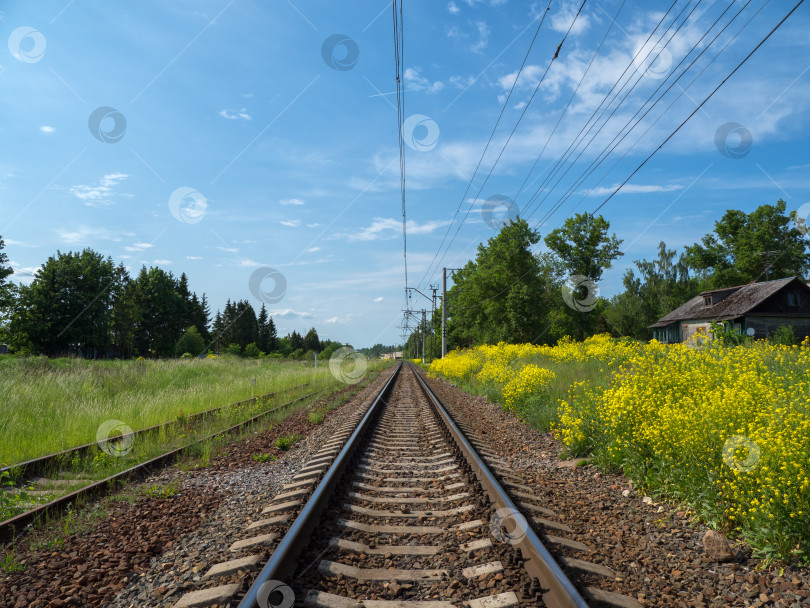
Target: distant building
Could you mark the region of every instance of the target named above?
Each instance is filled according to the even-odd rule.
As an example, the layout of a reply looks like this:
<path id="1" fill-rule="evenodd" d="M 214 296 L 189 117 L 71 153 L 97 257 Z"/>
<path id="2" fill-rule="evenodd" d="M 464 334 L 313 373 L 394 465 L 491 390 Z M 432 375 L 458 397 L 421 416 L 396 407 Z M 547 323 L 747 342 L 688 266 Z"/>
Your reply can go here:
<path id="1" fill-rule="evenodd" d="M 399 352 L 384 353 L 379 357 L 382 359 L 395 359 L 399 360 L 403 358 L 403 351 L 397 351 Z"/>
<path id="2" fill-rule="evenodd" d="M 766 338 L 781 326 L 791 326 L 797 338 L 802 339 L 810 334 L 810 286 L 796 277 L 792 277 L 703 292 L 649 326 L 653 331 L 653 338 L 663 343 L 688 342 L 700 334 L 707 335 L 712 322 L 729 322 L 734 330 L 758 338 Z"/>

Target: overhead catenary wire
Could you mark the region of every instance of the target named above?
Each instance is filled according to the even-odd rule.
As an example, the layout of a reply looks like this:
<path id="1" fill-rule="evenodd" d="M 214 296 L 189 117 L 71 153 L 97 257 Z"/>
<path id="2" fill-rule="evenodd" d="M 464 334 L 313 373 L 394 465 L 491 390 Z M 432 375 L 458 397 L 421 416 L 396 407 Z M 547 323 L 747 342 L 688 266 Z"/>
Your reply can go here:
<path id="1" fill-rule="evenodd" d="M 602 123 L 568 166 L 554 185 L 548 190 L 543 198 L 527 216 L 531 217 L 572 168 L 585 151 L 608 124 L 612 118 L 643 78 L 644 72 L 639 70 L 638 52 L 628 65 L 625 71 L 632 65 L 636 65 L 635 69 L 616 93 L 611 101 L 607 104 L 594 122 L 588 127 L 579 143 L 585 140 L 625 89 L 636 73 L 639 73 L 638 77 Z M 685 24 L 689 17 L 703 0 L 698 0 L 690 12 L 676 27 L 665 44 L 661 46 L 661 41 L 665 38 L 672 28 L 679 20 L 691 3 L 690 0 L 675 17 L 672 22 L 663 32 L 653 47 L 640 63 L 644 66 L 656 48 L 659 49 L 652 62 L 656 61 L 669 43 Z M 533 203 L 547 185 L 561 170 L 562 162 L 567 162 L 576 151 L 579 145 L 576 138 L 574 142 L 558 160 L 555 165 L 524 206 L 526 210 L 530 209 Z"/>
<path id="2" fill-rule="evenodd" d="M 717 92 L 762 46 L 787 20 L 805 1 L 800 0 L 735 67 L 695 108 L 634 170 L 615 190 L 590 213 L 595 214 L 605 206 L 654 155 L 680 131 L 683 127 Z M 496 294 L 487 298 L 482 299 L 473 304 L 457 310 L 471 309 L 479 307 L 502 296 L 508 289 L 528 273 L 524 274 Z M 737 32 L 737 34 L 744 29 L 745 26 Z M 757 15 L 762 9 L 757 10 Z M 728 47 L 727 43 L 723 50 Z"/>
<path id="3" fill-rule="evenodd" d="M 694 43 L 692 47 L 653 92 L 628 120 L 620 130 L 581 174 L 555 204 L 536 225 L 542 225 L 552 215 L 571 197 L 578 187 L 584 183 L 608 157 L 658 104 L 678 82 L 712 46 L 723 32 L 733 23 L 753 0 L 747 0 L 740 9 L 717 33 L 714 37 L 672 81 L 669 85 L 625 133 L 626 129 L 673 75 L 677 74 L 679 69 L 691 54 L 698 47 L 736 2 L 732 0 L 725 9 L 717 18 L 699 40 Z M 656 120 L 656 122 L 672 107 L 671 103 Z M 639 141 L 638 139 L 625 153 L 629 152 Z"/>
<path id="4" fill-rule="evenodd" d="M 558 58 L 563 45 L 578 19 L 587 0 L 583 0 L 567 31 L 558 45 L 554 55 L 549 62 L 542 76 L 539 80 L 531 96 L 524 106 L 522 111 L 519 117 L 502 147 L 487 175 L 477 192 L 474 201 L 478 200 L 484 188 L 504 153 L 513 136 L 532 103 L 554 61 Z M 472 209 L 472 204 L 467 209 L 461 221 L 457 226 L 456 231 L 441 256 L 438 264 L 441 264 Z M 513 91 L 518 81 L 519 74 L 513 84 L 512 89 Z"/>
<path id="5" fill-rule="evenodd" d="M 421 287 L 429 274 L 448 236 L 453 224 L 458 216 L 469 191 L 495 134 L 517 84 L 519 78 L 524 68 L 550 8 L 552 0 L 549 0 L 547 7 L 543 14 L 518 71 L 517 75 L 503 104 L 497 119 L 474 171 L 461 198 L 457 209 L 449 225 L 434 257 L 417 286 Z"/>

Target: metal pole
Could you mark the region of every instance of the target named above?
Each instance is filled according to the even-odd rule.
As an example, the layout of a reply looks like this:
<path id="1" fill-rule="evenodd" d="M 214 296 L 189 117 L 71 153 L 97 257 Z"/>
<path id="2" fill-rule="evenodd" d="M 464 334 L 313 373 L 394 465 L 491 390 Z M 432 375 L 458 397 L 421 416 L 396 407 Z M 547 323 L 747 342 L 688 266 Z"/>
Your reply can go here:
<path id="1" fill-rule="evenodd" d="M 442 291 L 443 289 L 442 302 L 442 346 L 441 355 L 443 359 L 446 354 L 446 341 L 447 336 L 446 325 L 446 302 L 447 294 L 446 290 L 447 276 L 447 269 L 443 267 L 443 284 Z"/>
<path id="2" fill-rule="evenodd" d="M 427 328 L 426 323 L 426 310 L 422 308 L 422 322 L 423 332 L 422 337 L 423 345 L 422 352 L 422 363 L 424 364 L 426 359 L 425 354 Z"/>

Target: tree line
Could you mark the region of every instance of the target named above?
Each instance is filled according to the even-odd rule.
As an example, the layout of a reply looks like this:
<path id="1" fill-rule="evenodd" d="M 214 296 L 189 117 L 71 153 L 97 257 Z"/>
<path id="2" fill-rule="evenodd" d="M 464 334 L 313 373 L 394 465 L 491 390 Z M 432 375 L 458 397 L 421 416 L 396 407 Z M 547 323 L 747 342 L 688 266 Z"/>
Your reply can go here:
<path id="1" fill-rule="evenodd" d="M 660 241 L 657 258 L 635 260 L 623 277 L 623 291 L 610 298 L 598 297 L 598 285 L 603 274 L 622 255 L 622 240 L 610 232 L 610 224 L 604 217 L 583 213 L 572 216 L 542 240 L 548 250 L 537 254 L 532 248 L 540 242 L 540 235 L 520 218 L 505 225 L 498 234 L 479 246 L 476 256 L 453 274 L 453 285 L 447 295 L 448 325 L 448 349 L 498 342 L 552 344 L 567 334 L 577 339 L 604 332 L 647 341 L 653 336 L 648 326 L 703 291 L 765 280 L 807 275 L 810 262 L 807 237 L 796 221 L 795 212 L 787 212 L 784 200 L 762 205 L 751 213 L 730 209 L 714 224 L 714 230 L 680 252 Z M 428 359 L 441 356 L 441 313 L 436 310 L 427 326 L 411 334 L 404 348 L 408 357 L 422 352 L 422 333 L 426 333 Z"/>
<path id="2" fill-rule="evenodd" d="M 158 267 L 142 268 L 134 279 L 123 265 L 89 248 L 79 252 L 58 252 L 44 263 L 29 285 L 13 284 L 9 279 L 13 273 L 0 236 L 0 344 L 9 344 L 15 351 L 49 356 L 76 355 L 88 358 L 108 358 L 197 356 L 212 352 L 224 352 L 252 357 L 266 355 L 313 359 L 316 353 L 327 357 L 344 344 L 329 340 L 321 340 L 313 327 L 303 336 L 296 331 L 279 338 L 275 324 L 263 303 L 258 315 L 248 300 L 228 301 L 222 311 L 217 311 L 212 321 L 206 294 L 199 296 L 191 290 L 185 272 L 178 277 Z"/>

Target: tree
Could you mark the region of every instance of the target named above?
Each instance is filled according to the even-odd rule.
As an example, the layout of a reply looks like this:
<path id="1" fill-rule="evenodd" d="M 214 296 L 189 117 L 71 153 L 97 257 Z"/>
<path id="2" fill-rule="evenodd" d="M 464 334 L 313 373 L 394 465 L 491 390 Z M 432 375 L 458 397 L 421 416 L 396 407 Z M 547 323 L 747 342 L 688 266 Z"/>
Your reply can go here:
<path id="1" fill-rule="evenodd" d="M 626 272 L 623 281 L 626 291 L 613 297 L 606 313 L 607 318 L 614 331 L 623 335 L 646 340 L 652 336 L 648 326 L 684 303 L 701 291 L 701 283 L 699 279 L 690 275 L 689 268 L 682 254 L 676 261 L 677 251 L 667 249 L 663 240 L 659 244 L 659 256 L 655 261 L 640 260 L 634 261 L 640 276 L 636 276 L 632 269 Z"/>
<path id="2" fill-rule="evenodd" d="M 604 270 L 610 268 L 614 260 L 623 255 L 619 250 L 622 240 L 613 235 L 608 236 L 609 222 L 602 216 L 594 216 L 584 212 L 567 218 L 563 226 L 550 232 L 544 239 L 547 246 L 558 255 L 571 275 L 581 275 L 595 282 L 599 281 Z"/>
<path id="3" fill-rule="evenodd" d="M 7 326 L 11 310 L 13 306 L 15 293 L 14 286 L 5 280 L 14 273 L 13 268 L 9 265 L 7 255 L 2 251 L 5 245 L 1 235 L 0 237 L 0 343 L 4 343 L 8 340 L 7 331 Z"/>
<path id="4" fill-rule="evenodd" d="M 172 275 L 157 267 L 152 267 L 148 271 L 144 265 L 135 281 L 134 300 L 137 311 L 134 342 L 136 351 L 139 355 L 165 357 L 173 355 L 176 343 L 184 330 L 181 324 L 186 306 L 182 297 L 177 290 L 177 284 Z"/>
<path id="5" fill-rule="evenodd" d="M 190 326 L 176 343 L 175 350 L 175 356 L 179 357 L 186 353 L 197 356 L 205 352 L 206 343 L 195 326 Z"/>
<path id="6" fill-rule="evenodd" d="M 304 349 L 307 351 L 319 352 L 321 350 L 321 346 L 317 331 L 313 326 L 308 332 L 304 338 Z"/>
<path id="7" fill-rule="evenodd" d="M 515 343 L 535 341 L 543 334 L 545 320 L 551 303 L 548 297 L 550 277 L 542 265 L 540 259 L 531 252 L 531 246 L 539 242 L 539 235 L 529 227 L 525 220 L 518 219 L 503 227 L 497 236 L 490 238 L 486 245 L 480 244 L 475 258 L 454 274 L 454 284 L 448 295 L 449 339 L 451 347 L 502 341 Z"/>
<path id="8" fill-rule="evenodd" d="M 612 262 L 623 254 L 619 250 L 622 240 L 608 233 L 610 225 L 604 217 L 583 213 L 566 219 L 562 227 L 552 230 L 545 238 L 545 243 L 560 260 L 569 277 L 576 277 L 572 291 L 573 301 L 586 302 L 595 295 L 596 286 L 604 271 L 612 266 Z M 597 300 L 592 308 L 581 310 L 568 306 L 558 309 L 556 317 L 557 325 L 566 328 L 566 333 L 570 333 L 581 339 L 596 332 L 605 306 L 604 301 Z"/>
<path id="9" fill-rule="evenodd" d="M 288 335 L 290 346 L 293 351 L 299 350 L 303 350 L 304 346 L 304 341 L 301 335 L 297 333 L 294 329 L 293 332 Z"/>
<path id="10" fill-rule="evenodd" d="M 111 258 L 106 258 L 91 249 L 86 249 L 79 253 L 70 252 L 64 253 L 58 252 L 47 260 L 29 286 L 21 286 L 19 290 L 19 301 L 13 314 L 11 330 L 17 342 L 28 345 L 33 352 L 54 355 L 75 352 L 86 357 L 105 356 L 110 345 L 110 334 L 109 330 L 113 303 L 123 287 L 124 276 L 114 266 Z"/>
<path id="11" fill-rule="evenodd" d="M 796 221 L 795 212 L 785 214 L 786 204 L 781 198 L 775 205 L 764 204 L 749 214 L 736 210 L 727 210 L 721 219 L 715 223 L 714 232 L 704 236 L 701 241 L 687 248 L 685 258 L 689 266 L 697 271 L 704 280 L 705 289 L 715 289 L 743 284 L 764 279 L 766 263 L 770 260 L 769 278 L 774 279 L 806 275 L 810 262 L 810 256 L 807 251 L 808 240 L 796 226 L 788 226 L 791 220 Z M 768 255 L 764 252 L 778 252 Z"/>

